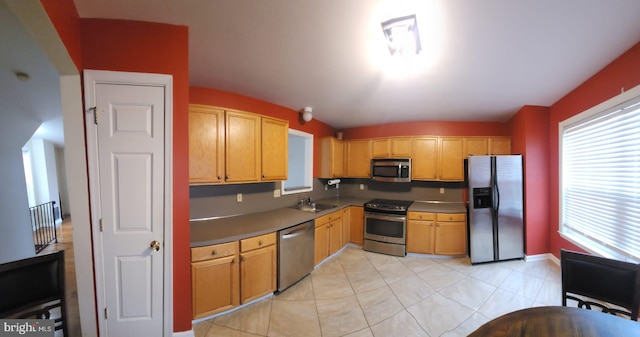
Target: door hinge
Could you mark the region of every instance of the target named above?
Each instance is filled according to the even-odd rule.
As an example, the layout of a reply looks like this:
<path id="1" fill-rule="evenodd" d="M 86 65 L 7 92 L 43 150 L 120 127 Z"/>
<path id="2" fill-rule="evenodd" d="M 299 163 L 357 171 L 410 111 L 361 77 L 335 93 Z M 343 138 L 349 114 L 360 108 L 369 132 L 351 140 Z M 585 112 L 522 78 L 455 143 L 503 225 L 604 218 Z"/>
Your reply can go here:
<path id="1" fill-rule="evenodd" d="M 105 320 L 108 319 L 108 310 L 105 306 L 104 311 L 104 318 Z"/>
<path id="2" fill-rule="evenodd" d="M 85 111 L 88 112 L 93 111 L 94 115 L 94 122 L 97 126 L 98 122 L 98 116 L 97 107 L 92 107 L 90 108 L 89 108 Z"/>
<path id="3" fill-rule="evenodd" d="M 99 222 L 100 232 L 104 231 L 103 230 L 103 220 L 101 219 L 99 219 Z"/>

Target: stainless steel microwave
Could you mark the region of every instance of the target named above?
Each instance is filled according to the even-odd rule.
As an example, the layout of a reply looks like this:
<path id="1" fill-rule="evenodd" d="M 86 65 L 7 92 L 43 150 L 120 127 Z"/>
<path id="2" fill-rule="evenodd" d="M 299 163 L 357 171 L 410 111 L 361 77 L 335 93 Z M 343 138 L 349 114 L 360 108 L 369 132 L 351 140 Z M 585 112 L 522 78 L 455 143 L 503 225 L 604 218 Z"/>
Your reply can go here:
<path id="1" fill-rule="evenodd" d="M 375 158 L 371 160 L 371 179 L 376 181 L 391 182 L 411 182 L 411 158 Z"/>

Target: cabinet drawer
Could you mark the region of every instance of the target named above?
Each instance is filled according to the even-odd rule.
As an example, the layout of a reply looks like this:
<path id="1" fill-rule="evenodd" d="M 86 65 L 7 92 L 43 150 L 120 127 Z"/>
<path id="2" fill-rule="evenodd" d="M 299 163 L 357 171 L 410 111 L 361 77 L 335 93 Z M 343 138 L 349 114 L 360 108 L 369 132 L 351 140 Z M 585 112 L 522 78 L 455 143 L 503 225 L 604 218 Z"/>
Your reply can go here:
<path id="1" fill-rule="evenodd" d="M 332 213 L 319 217 L 315 219 L 315 226 L 316 228 L 342 217 L 342 211 L 337 211 Z"/>
<path id="2" fill-rule="evenodd" d="M 434 213 L 416 212 L 408 212 L 408 219 L 413 220 L 434 220 L 435 216 L 435 214 Z"/>
<path id="3" fill-rule="evenodd" d="M 275 244 L 276 240 L 276 232 L 259 236 L 241 240 L 240 245 L 241 252 L 245 252 Z"/>
<path id="4" fill-rule="evenodd" d="M 231 242 L 215 245 L 200 247 L 191 248 L 191 262 L 201 261 L 220 258 L 229 256 L 237 254 L 238 248 L 238 241 Z"/>
<path id="5" fill-rule="evenodd" d="M 452 214 L 446 213 L 438 213 L 436 217 L 437 221 L 466 221 L 466 214 L 462 213 L 450 213 Z"/>

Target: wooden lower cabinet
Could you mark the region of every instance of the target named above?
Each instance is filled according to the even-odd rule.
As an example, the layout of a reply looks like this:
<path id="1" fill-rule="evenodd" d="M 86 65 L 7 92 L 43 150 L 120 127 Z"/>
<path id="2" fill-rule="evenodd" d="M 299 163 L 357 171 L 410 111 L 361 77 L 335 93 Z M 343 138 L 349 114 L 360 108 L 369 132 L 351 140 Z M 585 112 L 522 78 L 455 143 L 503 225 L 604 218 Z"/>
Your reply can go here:
<path id="1" fill-rule="evenodd" d="M 238 251 L 238 242 L 222 244 L 204 247 L 192 248 L 191 252 L 192 256 L 191 270 L 192 274 L 192 304 L 193 318 L 195 319 L 211 315 L 220 312 L 228 310 L 239 305 L 239 274 Z"/>
<path id="2" fill-rule="evenodd" d="M 193 319 L 201 318 L 231 309 L 237 306 L 275 291 L 277 286 L 277 256 L 276 233 L 272 233 L 239 241 L 237 241 L 191 249 L 192 303 Z"/>
<path id="3" fill-rule="evenodd" d="M 275 291 L 277 287 L 277 262 L 276 233 L 271 233 L 265 235 L 247 239 L 240 241 L 241 254 L 240 255 L 240 304 L 243 304 Z"/>
<path id="4" fill-rule="evenodd" d="M 466 214 L 462 213 L 439 213 L 409 212 L 407 224 L 407 244 L 406 248 L 408 253 L 414 253 L 444 255 L 466 255 L 467 245 Z"/>
<path id="5" fill-rule="evenodd" d="M 340 210 L 315 219 L 315 236 L 314 259 L 314 264 L 317 265 L 329 256 L 335 253 L 343 247 L 343 227 L 342 210 Z"/>
<path id="6" fill-rule="evenodd" d="M 350 242 L 362 245 L 364 243 L 363 239 L 364 231 L 364 208 L 359 206 L 349 206 L 350 212 Z M 346 222 L 344 226 L 347 226 Z"/>

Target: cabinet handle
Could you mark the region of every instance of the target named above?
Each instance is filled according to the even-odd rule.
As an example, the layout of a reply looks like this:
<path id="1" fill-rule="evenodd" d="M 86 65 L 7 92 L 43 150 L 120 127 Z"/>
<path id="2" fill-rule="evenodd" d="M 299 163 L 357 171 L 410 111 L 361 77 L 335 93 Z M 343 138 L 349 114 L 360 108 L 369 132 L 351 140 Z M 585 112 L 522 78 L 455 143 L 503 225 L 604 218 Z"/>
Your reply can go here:
<path id="1" fill-rule="evenodd" d="M 259 246 L 263 245 L 263 241 L 261 239 L 259 242 Z"/>
<path id="2" fill-rule="evenodd" d="M 246 260 L 246 259 L 244 256 L 240 258 L 241 262 L 245 262 Z"/>
<path id="3" fill-rule="evenodd" d="M 233 264 L 235 264 L 237 262 L 235 257 L 231 262 Z"/>
<path id="4" fill-rule="evenodd" d="M 225 179 L 229 179 L 230 177 L 231 176 L 227 175 L 226 174 Z"/>
<path id="5" fill-rule="evenodd" d="M 216 252 L 215 250 L 211 252 L 212 257 L 213 256 L 216 256 L 218 254 L 217 251 Z"/>
<path id="6" fill-rule="evenodd" d="M 262 178 L 265 178 L 265 175 L 263 173 Z"/>
<path id="7" fill-rule="evenodd" d="M 217 179 L 219 179 L 219 180 L 223 178 L 220 176 L 218 176 Z"/>
<path id="8" fill-rule="evenodd" d="M 453 217 L 450 217 L 449 220 L 453 220 Z"/>

